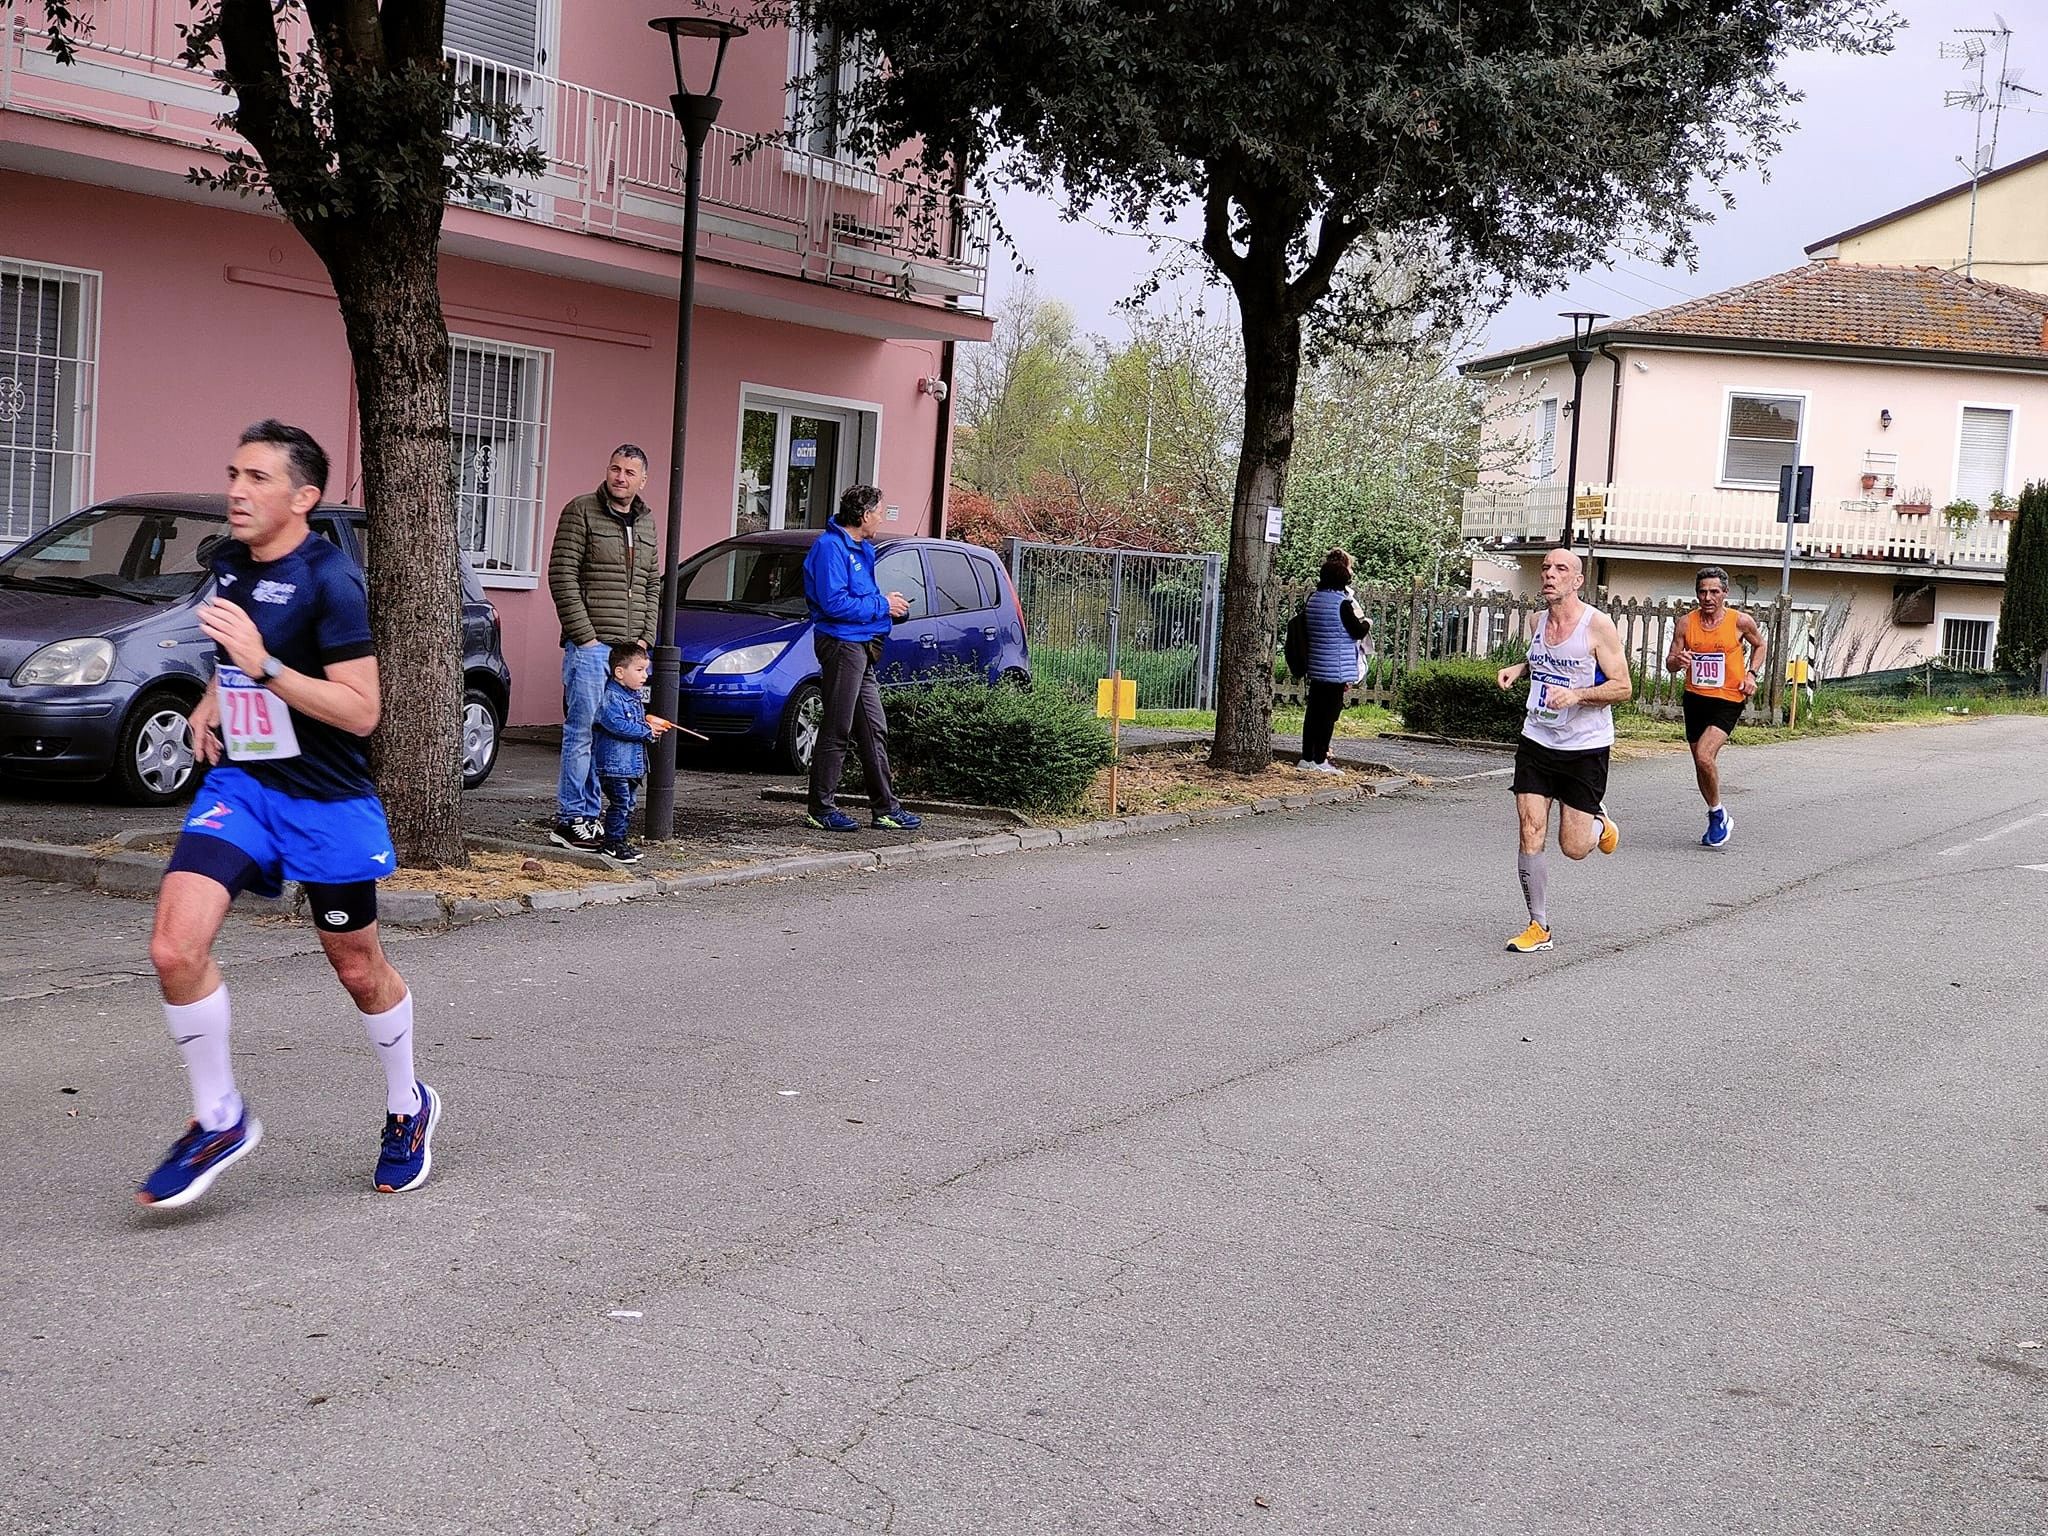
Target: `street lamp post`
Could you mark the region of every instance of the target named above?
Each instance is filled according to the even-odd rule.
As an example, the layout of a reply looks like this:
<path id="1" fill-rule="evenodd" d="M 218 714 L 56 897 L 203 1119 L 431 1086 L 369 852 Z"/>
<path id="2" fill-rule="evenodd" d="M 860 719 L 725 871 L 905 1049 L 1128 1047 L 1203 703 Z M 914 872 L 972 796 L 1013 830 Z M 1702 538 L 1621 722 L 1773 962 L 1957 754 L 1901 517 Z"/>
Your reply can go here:
<path id="1" fill-rule="evenodd" d="M 652 713 L 671 722 L 679 715 L 681 656 L 676 642 L 677 570 L 680 561 L 689 371 L 704 147 L 722 104 L 715 94 L 728 45 L 748 30 L 737 24 L 700 17 L 665 17 L 652 20 L 649 27 L 668 36 L 677 90 L 670 100 L 685 147 L 686 165 L 669 487 L 664 562 L 657 634 L 652 653 Z M 652 842 L 670 839 L 674 824 L 677 733 L 669 730 L 652 747 L 644 833 Z M 685 81 L 681 46 L 685 38 L 716 40 L 709 84 L 702 93 L 690 92 Z"/>
<path id="2" fill-rule="evenodd" d="M 1562 313 L 1573 325 L 1572 345 L 1567 354 L 1574 378 L 1567 484 L 1561 543 L 1568 547 L 1572 542 L 1574 509 L 1578 485 L 1577 476 L 1580 424 L 1584 374 L 1594 355 L 1588 346 L 1595 322 L 1607 316 L 1598 312 L 1575 311 Z"/>

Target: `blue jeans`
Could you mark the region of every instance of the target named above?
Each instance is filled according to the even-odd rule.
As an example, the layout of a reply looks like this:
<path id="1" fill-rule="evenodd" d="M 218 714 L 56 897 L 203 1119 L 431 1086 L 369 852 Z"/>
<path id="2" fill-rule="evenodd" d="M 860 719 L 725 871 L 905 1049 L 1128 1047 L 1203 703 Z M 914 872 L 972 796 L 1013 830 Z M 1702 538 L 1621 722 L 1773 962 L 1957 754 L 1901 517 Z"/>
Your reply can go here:
<path id="1" fill-rule="evenodd" d="M 556 821 L 563 824 L 600 818 L 602 810 L 601 788 L 593 757 L 592 730 L 608 673 L 609 646 L 601 641 L 583 646 L 565 646 L 563 663 L 564 719 Z"/>
<path id="2" fill-rule="evenodd" d="M 606 776 L 601 779 L 605 803 L 602 819 L 603 840 L 608 846 L 626 842 L 629 822 L 635 806 L 638 779 Z"/>

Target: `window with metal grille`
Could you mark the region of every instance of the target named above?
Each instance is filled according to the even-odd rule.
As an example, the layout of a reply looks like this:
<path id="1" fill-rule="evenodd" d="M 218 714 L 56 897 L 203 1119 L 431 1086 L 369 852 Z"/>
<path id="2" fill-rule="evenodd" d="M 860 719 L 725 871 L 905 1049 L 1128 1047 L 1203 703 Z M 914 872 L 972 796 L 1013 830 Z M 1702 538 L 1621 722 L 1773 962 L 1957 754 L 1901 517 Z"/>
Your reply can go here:
<path id="1" fill-rule="evenodd" d="M 1804 401 L 1801 396 L 1731 393 L 1728 398 L 1721 480 L 1725 483 L 1777 489 L 1780 467 L 1798 462 Z"/>
<path id="2" fill-rule="evenodd" d="M 1987 505 L 1991 496 L 2006 489 L 2013 419 L 2010 408 L 1967 406 L 1961 412 L 1955 491 L 1956 499 L 1969 500 L 1981 508 Z"/>
<path id="3" fill-rule="evenodd" d="M 552 353 L 469 337 L 452 337 L 449 368 L 452 453 L 459 538 L 470 563 L 481 572 L 509 577 L 536 578 L 549 409 Z"/>
<path id="4" fill-rule="evenodd" d="M 1983 671 L 1989 667 L 1992 651 L 1993 623 L 1992 619 L 1970 619 L 1947 617 L 1942 620 L 1942 653 L 1944 663 L 1952 667 Z"/>
<path id="5" fill-rule="evenodd" d="M 100 278 L 94 273 L 0 258 L 0 544 L 13 544 L 31 536 L 90 500 Z"/>
<path id="6" fill-rule="evenodd" d="M 1556 467 L 1556 450 L 1559 414 L 1559 401 L 1555 398 L 1547 398 L 1538 402 L 1535 414 L 1535 443 L 1529 470 L 1531 481 L 1539 483 L 1547 481 L 1554 475 Z"/>

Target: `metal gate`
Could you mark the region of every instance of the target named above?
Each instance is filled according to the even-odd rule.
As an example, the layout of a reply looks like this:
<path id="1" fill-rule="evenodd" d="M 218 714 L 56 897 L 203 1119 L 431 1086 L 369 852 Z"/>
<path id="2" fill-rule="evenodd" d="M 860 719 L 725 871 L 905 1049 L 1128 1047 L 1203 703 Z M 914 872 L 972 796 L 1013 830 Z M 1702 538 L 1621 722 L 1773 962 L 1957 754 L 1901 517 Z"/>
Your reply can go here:
<path id="1" fill-rule="evenodd" d="M 1096 681 L 1118 671 L 1137 684 L 1138 707 L 1145 709 L 1205 709 L 1214 707 L 1216 657 L 1220 623 L 1221 556 L 1187 555 L 1030 542 L 1013 538 L 1007 541 L 1007 561 L 1024 614 L 1034 679 L 1064 681 L 1092 693 Z"/>

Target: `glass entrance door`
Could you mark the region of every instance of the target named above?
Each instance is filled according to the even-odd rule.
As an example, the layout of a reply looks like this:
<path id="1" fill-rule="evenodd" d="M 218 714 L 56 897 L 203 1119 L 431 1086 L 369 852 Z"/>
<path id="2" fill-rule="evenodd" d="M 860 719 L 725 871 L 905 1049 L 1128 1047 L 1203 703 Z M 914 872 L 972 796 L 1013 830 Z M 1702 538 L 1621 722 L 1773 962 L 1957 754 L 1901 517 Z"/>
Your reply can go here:
<path id="1" fill-rule="evenodd" d="M 823 528 L 828 524 L 840 494 L 857 471 L 852 461 L 857 428 L 852 413 L 822 411 L 815 407 L 762 404 L 748 404 L 743 410 L 734 527 L 737 534 L 784 528 Z"/>

